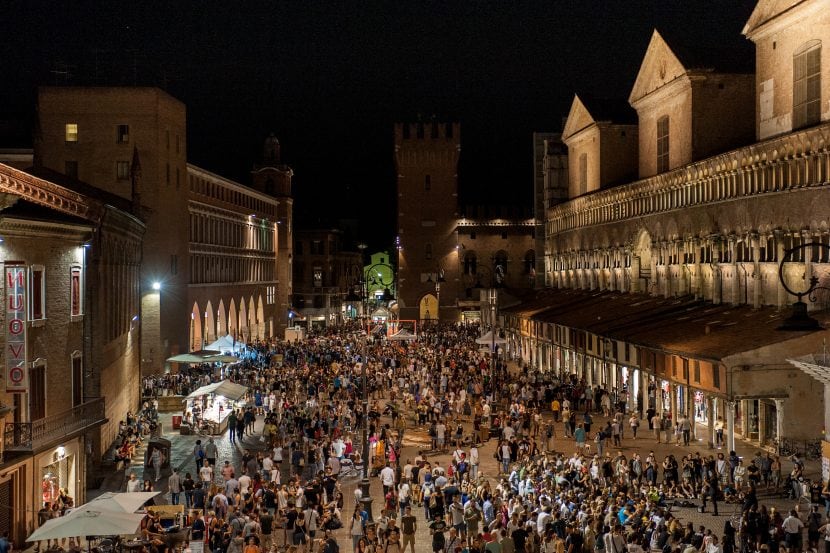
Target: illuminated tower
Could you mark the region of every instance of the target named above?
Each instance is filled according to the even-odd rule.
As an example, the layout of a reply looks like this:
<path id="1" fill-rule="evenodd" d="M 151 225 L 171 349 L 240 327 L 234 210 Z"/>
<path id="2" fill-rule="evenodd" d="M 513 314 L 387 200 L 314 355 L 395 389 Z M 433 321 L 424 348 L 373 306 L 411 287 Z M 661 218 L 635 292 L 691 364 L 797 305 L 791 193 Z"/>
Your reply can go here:
<path id="1" fill-rule="evenodd" d="M 458 213 L 458 196 L 457 169 L 460 151 L 460 125 L 456 123 L 431 122 L 395 125 L 395 156 L 397 172 L 398 209 L 397 224 L 399 245 L 398 276 L 398 297 L 401 319 L 436 320 L 456 320 L 458 316 L 457 302 L 459 286 L 459 267 L 456 230 Z"/>

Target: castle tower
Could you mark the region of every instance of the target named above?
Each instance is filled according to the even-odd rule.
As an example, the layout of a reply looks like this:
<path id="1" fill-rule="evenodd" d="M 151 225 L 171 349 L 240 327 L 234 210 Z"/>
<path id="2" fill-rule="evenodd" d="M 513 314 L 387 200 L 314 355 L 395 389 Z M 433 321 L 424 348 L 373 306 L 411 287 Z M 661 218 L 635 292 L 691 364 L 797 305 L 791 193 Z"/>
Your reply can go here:
<path id="1" fill-rule="evenodd" d="M 460 270 L 456 230 L 458 213 L 458 194 L 457 169 L 460 151 L 460 124 L 430 122 L 414 124 L 400 123 L 395 125 L 395 156 L 397 171 L 398 211 L 397 224 L 399 245 L 398 268 L 398 299 L 401 319 L 434 320 L 457 320 L 459 316 L 457 304 Z M 440 291 L 435 283 L 440 280 Z"/>

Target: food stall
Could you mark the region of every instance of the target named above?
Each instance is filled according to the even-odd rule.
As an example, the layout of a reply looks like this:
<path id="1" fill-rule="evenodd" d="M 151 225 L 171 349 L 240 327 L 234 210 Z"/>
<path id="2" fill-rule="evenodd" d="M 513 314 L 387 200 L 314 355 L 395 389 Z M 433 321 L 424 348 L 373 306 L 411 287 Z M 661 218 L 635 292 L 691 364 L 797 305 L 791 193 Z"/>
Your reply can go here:
<path id="1" fill-rule="evenodd" d="M 194 391 L 183 400 L 184 405 L 183 414 L 184 419 L 180 430 L 182 434 L 192 433 L 198 428 L 211 435 L 221 435 L 227 428 L 227 417 L 232 411 L 245 405 L 245 401 L 240 401 L 247 395 L 248 387 L 225 380 L 200 387 Z"/>

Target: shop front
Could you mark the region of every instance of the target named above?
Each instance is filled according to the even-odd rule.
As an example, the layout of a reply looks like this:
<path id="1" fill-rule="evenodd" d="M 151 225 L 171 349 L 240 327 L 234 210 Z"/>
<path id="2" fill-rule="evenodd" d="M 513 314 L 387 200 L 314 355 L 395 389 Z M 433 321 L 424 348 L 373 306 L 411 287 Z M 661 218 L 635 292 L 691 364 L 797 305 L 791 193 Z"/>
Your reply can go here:
<path id="1" fill-rule="evenodd" d="M 79 458 L 78 454 L 79 444 L 77 439 L 40 454 L 36 458 L 36 474 L 39 479 L 39 488 L 40 492 L 39 501 L 41 505 L 48 503 L 52 505 L 56 502 L 66 502 L 68 497 L 74 502 L 77 497 L 77 492 L 82 468 L 79 464 Z"/>

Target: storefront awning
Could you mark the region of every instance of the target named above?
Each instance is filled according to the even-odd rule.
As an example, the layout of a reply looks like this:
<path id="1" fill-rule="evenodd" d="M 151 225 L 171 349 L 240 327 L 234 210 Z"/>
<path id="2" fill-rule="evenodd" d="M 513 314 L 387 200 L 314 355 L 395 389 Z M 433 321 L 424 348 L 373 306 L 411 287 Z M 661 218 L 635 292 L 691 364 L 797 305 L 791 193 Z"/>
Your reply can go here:
<path id="1" fill-rule="evenodd" d="M 236 401 L 247 393 L 248 387 L 225 380 L 220 382 L 215 382 L 197 389 L 188 395 L 188 398 L 193 398 L 211 394 L 222 396 L 231 400 Z"/>

